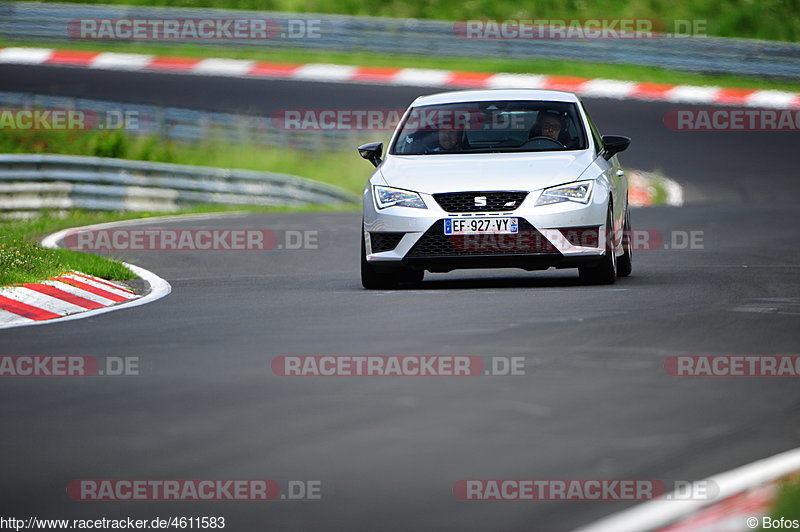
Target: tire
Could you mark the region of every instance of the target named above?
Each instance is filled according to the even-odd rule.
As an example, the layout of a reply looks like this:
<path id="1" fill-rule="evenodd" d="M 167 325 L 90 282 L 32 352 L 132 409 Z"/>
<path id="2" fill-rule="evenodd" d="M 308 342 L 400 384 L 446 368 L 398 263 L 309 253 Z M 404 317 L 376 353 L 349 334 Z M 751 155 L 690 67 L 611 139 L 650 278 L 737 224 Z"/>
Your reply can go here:
<path id="1" fill-rule="evenodd" d="M 617 275 L 620 277 L 626 277 L 630 275 L 632 271 L 632 246 L 631 242 L 632 236 L 630 216 L 629 208 L 626 210 L 626 214 L 623 229 L 622 245 L 624 253 L 622 256 L 617 259 Z"/>
<path id="2" fill-rule="evenodd" d="M 579 276 L 581 280 L 588 284 L 602 285 L 605 284 L 612 284 L 616 281 L 617 275 L 617 264 L 615 240 L 615 231 L 613 231 L 612 219 L 612 207 L 610 206 L 607 216 L 605 236 L 605 246 L 606 252 L 599 264 L 592 266 L 579 268 Z"/>
<path id="3" fill-rule="evenodd" d="M 364 234 L 362 230 L 361 247 L 361 278 L 362 286 L 366 289 L 392 289 L 397 287 L 401 282 L 419 282 L 423 280 L 424 276 L 424 271 L 405 269 L 399 270 L 395 272 L 379 272 L 366 261 L 366 250 Z"/>

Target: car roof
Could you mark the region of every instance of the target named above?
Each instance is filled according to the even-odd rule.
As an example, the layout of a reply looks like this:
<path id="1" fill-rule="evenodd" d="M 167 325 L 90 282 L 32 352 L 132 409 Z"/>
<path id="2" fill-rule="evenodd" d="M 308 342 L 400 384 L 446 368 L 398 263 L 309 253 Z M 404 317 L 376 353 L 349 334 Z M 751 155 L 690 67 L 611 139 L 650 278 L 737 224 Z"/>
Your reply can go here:
<path id="1" fill-rule="evenodd" d="M 483 101 L 519 100 L 524 101 L 550 101 L 579 103 L 579 98 L 571 92 L 540 89 L 493 89 L 491 90 L 473 90 L 453 91 L 422 96 L 418 97 L 411 105 L 414 106 Z"/>

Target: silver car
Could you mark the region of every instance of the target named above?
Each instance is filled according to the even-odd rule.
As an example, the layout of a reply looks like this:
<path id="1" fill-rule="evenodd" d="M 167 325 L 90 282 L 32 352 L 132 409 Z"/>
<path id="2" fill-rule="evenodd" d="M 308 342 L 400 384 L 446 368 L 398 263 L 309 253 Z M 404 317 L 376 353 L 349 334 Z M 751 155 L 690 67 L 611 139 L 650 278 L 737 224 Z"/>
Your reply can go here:
<path id="1" fill-rule="evenodd" d="M 361 244 L 361 277 L 365 289 L 393 288 L 400 283 L 422 281 L 425 272 L 445 272 L 466 268 L 521 268 L 529 271 L 556 268 L 578 268 L 581 279 L 594 284 L 608 284 L 631 273 L 630 220 L 627 178 L 615 155 L 630 145 L 629 137 L 600 135 L 579 98 L 572 93 L 546 90 L 513 89 L 446 92 L 417 98 L 402 117 L 384 156 L 382 143 L 367 144 L 358 148 L 360 155 L 377 166 L 363 190 L 363 236 Z"/>

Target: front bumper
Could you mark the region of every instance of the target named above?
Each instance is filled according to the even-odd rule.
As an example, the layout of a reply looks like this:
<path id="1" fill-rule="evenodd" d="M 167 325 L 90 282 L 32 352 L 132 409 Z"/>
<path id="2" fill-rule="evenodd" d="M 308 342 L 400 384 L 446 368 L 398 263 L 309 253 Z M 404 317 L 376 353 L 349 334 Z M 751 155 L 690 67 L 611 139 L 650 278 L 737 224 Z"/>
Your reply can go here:
<path id="1" fill-rule="evenodd" d="M 375 269 L 386 270 L 401 267 L 443 272 L 463 268 L 520 268 L 528 270 L 546 269 L 550 267 L 571 268 L 596 263 L 605 255 L 605 247 L 596 243 L 592 245 L 577 245 L 585 242 L 572 243 L 562 230 L 573 228 L 597 227 L 603 234 L 608 210 L 608 192 L 597 186 L 588 205 L 570 202 L 534 207 L 539 191 L 532 192 L 516 210 L 502 212 L 450 213 L 443 210 L 431 195 L 421 194 L 428 208 L 391 207 L 380 210 L 376 209 L 371 194 L 366 189 L 364 196 L 364 225 L 367 260 Z M 514 217 L 519 219 L 519 235 L 476 235 L 460 237 L 445 236 L 443 232 L 443 219 L 474 216 Z M 387 241 L 398 242 L 392 250 L 376 252 L 373 248 L 370 233 L 380 233 L 382 247 Z M 384 238 L 402 233 L 402 238 Z"/>

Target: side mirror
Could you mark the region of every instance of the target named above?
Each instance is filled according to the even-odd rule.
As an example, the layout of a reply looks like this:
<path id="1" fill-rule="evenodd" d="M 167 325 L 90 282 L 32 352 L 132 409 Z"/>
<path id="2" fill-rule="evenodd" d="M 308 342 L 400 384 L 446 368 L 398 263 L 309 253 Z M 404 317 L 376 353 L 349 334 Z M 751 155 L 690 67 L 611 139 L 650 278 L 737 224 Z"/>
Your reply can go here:
<path id="1" fill-rule="evenodd" d="M 369 161 L 376 167 L 382 162 L 381 155 L 382 157 L 383 143 L 381 142 L 373 142 L 357 147 L 360 156 Z"/>
<path id="2" fill-rule="evenodd" d="M 631 140 L 629 137 L 610 135 L 604 135 L 602 139 L 604 151 L 603 158 L 608 160 L 616 154 L 625 150 L 629 147 Z"/>

